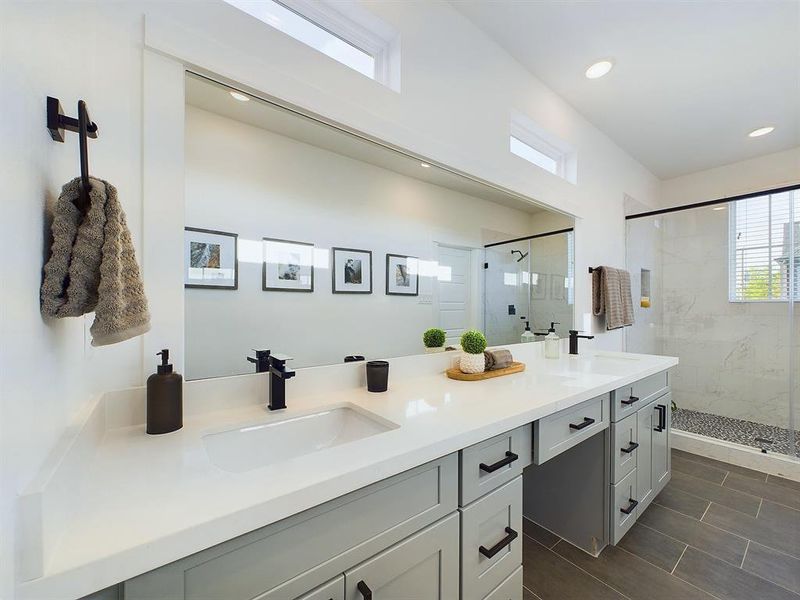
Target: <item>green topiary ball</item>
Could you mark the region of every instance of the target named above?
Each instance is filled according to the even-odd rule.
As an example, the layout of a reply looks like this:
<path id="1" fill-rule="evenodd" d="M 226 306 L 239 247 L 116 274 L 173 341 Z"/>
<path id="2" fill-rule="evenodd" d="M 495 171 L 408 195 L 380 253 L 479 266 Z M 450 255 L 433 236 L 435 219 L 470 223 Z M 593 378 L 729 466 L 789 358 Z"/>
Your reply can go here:
<path id="1" fill-rule="evenodd" d="M 437 328 L 430 328 L 423 333 L 423 342 L 426 348 L 438 348 L 444 346 L 446 339 L 446 333 L 443 329 Z"/>
<path id="2" fill-rule="evenodd" d="M 467 330 L 461 337 L 461 346 L 466 353 L 473 354 L 482 354 L 486 348 L 487 344 L 485 336 L 479 330 Z"/>

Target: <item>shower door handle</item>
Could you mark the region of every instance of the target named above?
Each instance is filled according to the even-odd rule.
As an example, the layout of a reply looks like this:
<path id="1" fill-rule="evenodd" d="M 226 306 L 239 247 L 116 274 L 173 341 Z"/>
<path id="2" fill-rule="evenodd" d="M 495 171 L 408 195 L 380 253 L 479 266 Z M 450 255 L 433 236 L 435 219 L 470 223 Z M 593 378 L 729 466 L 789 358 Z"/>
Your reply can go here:
<path id="1" fill-rule="evenodd" d="M 658 412 L 658 425 L 653 429 L 657 432 L 663 432 L 666 427 L 666 405 L 656 405 L 655 408 Z"/>

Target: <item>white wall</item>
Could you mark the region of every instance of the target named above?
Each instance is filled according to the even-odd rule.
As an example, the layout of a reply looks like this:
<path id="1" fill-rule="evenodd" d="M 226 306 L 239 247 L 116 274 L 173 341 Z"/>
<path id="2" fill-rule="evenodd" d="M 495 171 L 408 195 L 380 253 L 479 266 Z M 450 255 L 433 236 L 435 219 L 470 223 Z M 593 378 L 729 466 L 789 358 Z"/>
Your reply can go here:
<path id="1" fill-rule="evenodd" d="M 446 189 L 190 106 L 186 109 L 186 226 L 238 233 L 240 247 L 239 290 L 186 289 L 186 376 L 193 379 L 253 371 L 244 358 L 253 347 L 265 347 L 294 357 L 293 367 L 340 363 L 346 354 L 361 354 L 373 359 L 421 353 L 421 334 L 426 328 L 439 325 L 435 278 L 427 274 L 420 278 L 420 297 L 385 296 L 385 253 L 412 255 L 424 261 L 436 261 L 438 244 L 481 249 L 486 242 L 487 229 L 493 234 L 499 231 L 508 239 L 526 235 L 543 213 L 530 214 Z M 314 243 L 317 255 L 314 293 L 262 292 L 261 237 L 269 237 Z M 335 245 L 372 250 L 373 293 L 369 295 L 332 295 L 328 251 Z M 423 296 L 434 296 L 434 302 L 423 303 Z"/>
<path id="2" fill-rule="evenodd" d="M 55 1 L 1 3 L 0 22 L 7 24 L 0 39 L 0 96 L 4 117 L 1 124 L 4 216 L 0 228 L 4 256 L 14 258 L 3 262 L 2 347 L 0 357 L 2 368 L 2 459 L 0 596 L 13 599 L 15 494 L 30 480 L 77 410 L 93 390 L 118 388 L 141 382 L 153 365 L 148 349 L 161 344 L 166 321 L 182 296 L 182 284 L 153 281 L 147 268 L 143 272 L 159 322 L 148 338 L 105 348 L 88 349 L 81 320 L 50 324 L 39 318 L 38 287 L 45 246 L 44 201 L 55 196 L 63 182 L 77 174 L 77 141 L 73 133 L 64 145 L 52 143 L 44 127 L 45 96 L 56 95 L 73 115 L 77 99 L 84 98 L 100 128 L 100 139 L 90 142 L 91 171 L 117 185 L 140 256 L 157 257 L 166 247 L 154 228 L 143 232 L 143 206 L 154 201 L 153 182 L 143 178 L 143 139 L 159 137 L 143 118 L 143 98 L 156 99 L 180 85 L 175 68 L 161 79 L 151 79 L 153 62 L 168 61 L 170 52 L 202 56 L 204 67 L 226 73 L 247 84 L 362 131 L 581 216 L 576 226 L 576 273 L 585 273 L 587 265 L 624 263 L 623 195 L 627 193 L 648 205 L 655 205 L 657 180 L 446 3 L 370 3 L 365 5 L 399 32 L 402 40 L 402 92 L 396 94 L 219 2 L 175 3 L 135 1 L 70 3 Z M 508 154 L 508 121 L 512 110 L 522 111 L 577 149 L 579 160 L 578 184 L 573 186 Z M 576 277 L 577 313 L 589 313 L 589 278 Z M 178 150 L 163 155 L 162 170 L 183 170 Z M 621 348 L 621 333 L 600 335 L 597 346 Z M 166 212 L 184 202 L 179 194 L 157 196 Z M 145 36 L 160 39 L 162 56 L 145 52 Z M 174 119 L 182 124 L 181 105 L 174 103 Z"/>
<path id="3" fill-rule="evenodd" d="M 659 204 L 664 207 L 676 206 L 752 193 L 800 183 L 800 147 L 785 151 L 767 155 L 663 181 L 659 187 Z"/>

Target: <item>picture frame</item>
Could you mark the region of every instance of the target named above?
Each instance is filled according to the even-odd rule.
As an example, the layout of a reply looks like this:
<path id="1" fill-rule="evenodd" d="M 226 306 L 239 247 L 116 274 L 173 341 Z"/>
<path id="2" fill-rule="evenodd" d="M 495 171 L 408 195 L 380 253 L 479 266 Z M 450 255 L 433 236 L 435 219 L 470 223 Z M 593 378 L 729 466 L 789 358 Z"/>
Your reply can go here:
<path id="1" fill-rule="evenodd" d="M 387 253 L 386 258 L 385 283 L 385 295 L 408 296 L 419 296 L 419 262 L 417 257 Z"/>
<path id="2" fill-rule="evenodd" d="M 565 284 L 567 278 L 561 275 L 553 274 L 551 277 L 551 299 L 561 301 L 566 299 L 566 289 Z"/>
<path id="3" fill-rule="evenodd" d="M 547 291 L 547 285 L 549 278 L 546 274 L 541 273 L 531 272 L 530 279 L 531 298 L 534 300 L 542 300 L 546 299 Z"/>
<path id="4" fill-rule="evenodd" d="M 371 294 L 373 290 L 372 279 L 372 252 L 368 250 L 335 247 L 331 248 L 332 273 L 332 294 Z"/>
<path id="5" fill-rule="evenodd" d="M 190 227 L 185 227 L 184 254 L 184 288 L 238 290 L 238 234 L 215 230 Z"/>
<path id="6" fill-rule="evenodd" d="M 312 293 L 314 289 L 314 244 L 312 243 L 265 237 L 262 240 L 263 259 L 262 264 L 262 291 L 270 291 L 301 292 Z"/>

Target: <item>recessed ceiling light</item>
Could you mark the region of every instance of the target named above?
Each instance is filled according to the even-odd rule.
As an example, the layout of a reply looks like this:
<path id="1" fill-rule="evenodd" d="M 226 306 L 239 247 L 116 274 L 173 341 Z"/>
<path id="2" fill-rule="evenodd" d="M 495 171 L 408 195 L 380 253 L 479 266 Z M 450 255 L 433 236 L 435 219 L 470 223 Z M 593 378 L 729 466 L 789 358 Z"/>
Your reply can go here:
<path id="1" fill-rule="evenodd" d="M 585 76 L 590 79 L 597 79 L 604 76 L 615 66 L 611 60 L 603 60 L 595 63 L 588 67 L 585 72 Z"/>
<path id="2" fill-rule="evenodd" d="M 766 135 L 774 131 L 775 127 L 773 126 L 766 126 L 753 130 L 747 135 L 752 138 L 761 136 Z"/>
<path id="3" fill-rule="evenodd" d="M 431 165 L 427 163 L 423 162 L 421 162 L 420 165 L 423 168 L 430 168 Z"/>
<path id="4" fill-rule="evenodd" d="M 246 95 L 236 91 L 229 91 L 230 95 L 236 100 L 242 102 L 246 102 L 250 100 L 250 98 Z"/>

